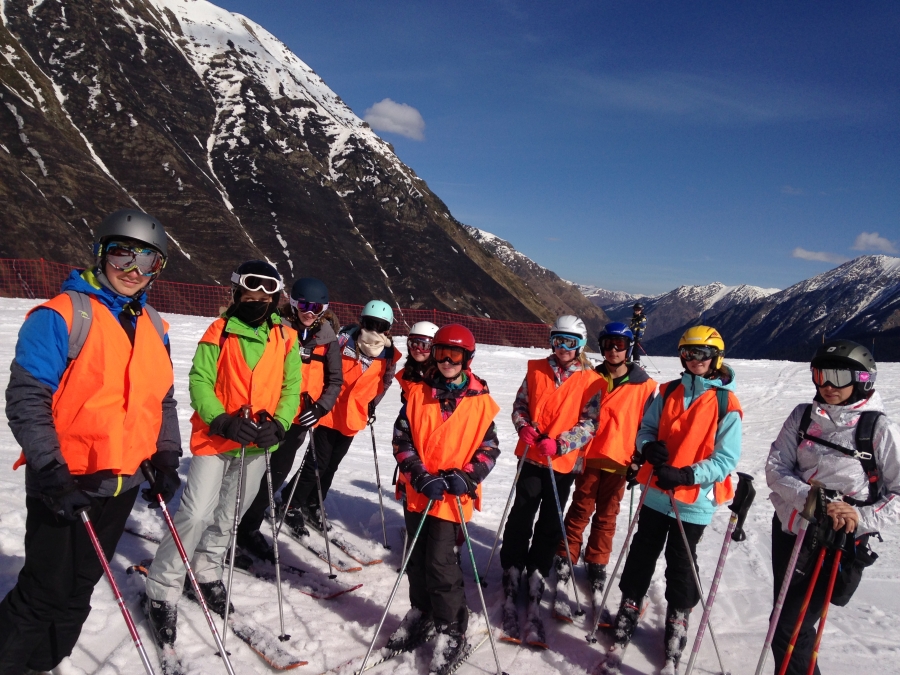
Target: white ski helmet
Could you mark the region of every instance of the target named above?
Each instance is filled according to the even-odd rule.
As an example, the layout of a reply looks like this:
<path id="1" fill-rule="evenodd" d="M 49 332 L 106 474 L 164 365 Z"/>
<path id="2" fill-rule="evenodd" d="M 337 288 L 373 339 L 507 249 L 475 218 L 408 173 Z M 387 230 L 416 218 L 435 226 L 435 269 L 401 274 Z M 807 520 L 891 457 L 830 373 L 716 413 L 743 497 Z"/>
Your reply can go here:
<path id="1" fill-rule="evenodd" d="M 419 336 L 433 339 L 438 330 L 438 326 L 428 321 L 421 321 L 412 325 L 409 332 L 409 337 Z"/>
<path id="2" fill-rule="evenodd" d="M 556 335 L 561 335 L 570 336 L 578 339 L 578 348 L 581 349 L 585 346 L 587 337 L 587 329 L 585 324 L 579 317 L 572 315 L 562 315 L 556 319 L 550 331 L 550 336 L 551 340 Z"/>

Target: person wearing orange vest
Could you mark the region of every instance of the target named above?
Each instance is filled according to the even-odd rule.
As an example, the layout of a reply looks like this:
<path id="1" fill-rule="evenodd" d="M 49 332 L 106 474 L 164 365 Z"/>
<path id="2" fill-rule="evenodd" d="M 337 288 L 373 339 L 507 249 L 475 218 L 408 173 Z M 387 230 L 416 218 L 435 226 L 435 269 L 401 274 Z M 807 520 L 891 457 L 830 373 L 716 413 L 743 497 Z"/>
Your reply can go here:
<path id="1" fill-rule="evenodd" d="M 604 360 L 595 370 L 603 380 L 602 397 L 596 434 L 585 452 L 585 470 L 576 478 L 573 499 L 565 518 L 566 542 L 561 542 L 554 562 L 558 586 L 568 584 L 570 577 L 565 547 L 567 542 L 572 561 L 579 560 L 582 552 L 584 531 L 590 521 L 591 528 L 584 555 L 593 594 L 602 593 L 606 579 L 606 566 L 609 561 L 619 508 L 626 487 L 626 472 L 635 451 L 635 442 L 642 417 L 654 398 L 657 384 L 642 368 L 626 359 L 633 345 L 633 334 L 625 323 L 615 322 L 606 324 L 598 339 Z M 556 612 L 565 616 L 570 610 L 569 603 L 559 603 Z"/>
<path id="2" fill-rule="evenodd" d="M 333 406 L 340 392 L 343 381 L 341 358 L 336 335 L 338 329 L 335 316 L 328 308 L 328 290 L 324 283 L 315 278 L 301 278 L 293 283 L 287 321 L 298 333 L 302 376 L 301 381 L 300 408 L 277 451 L 270 457 L 273 493 L 280 489 L 308 432 Z M 237 532 L 237 544 L 244 551 L 269 562 L 275 562 L 273 549 L 259 529 L 269 505 L 266 478 L 262 478 L 257 496 L 243 516 Z M 284 522 L 301 536 L 309 535 L 298 509 L 289 509 Z M 314 479 L 312 462 L 303 462 L 300 472 Z M 305 503 L 306 495 L 295 494 L 294 503 Z"/>
<path id="3" fill-rule="evenodd" d="M 528 595 L 528 622 L 524 638 L 526 642 L 543 645 L 545 640 L 540 604 L 556 550 L 563 535 L 554 495 L 553 481 L 559 494 L 560 506 L 564 507 L 576 475 L 583 469 L 583 451 L 595 433 L 600 397 L 601 380 L 584 354 L 587 330 L 582 320 L 572 314 L 558 317 L 550 332 L 551 353 L 547 358 L 529 361 L 527 374 L 517 394 L 511 418 L 520 438 L 515 453 L 525 459 L 515 489 L 515 497 L 504 531 L 500 557 L 507 600 L 504 608 L 503 629 L 508 640 L 520 640 L 520 632 L 516 604 L 523 570 L 527 579 Z M 548 458 L 553 459 L 553 472 L 548 467 Z"/>
<path id="4" fill-rule="evenodd" d="M 186 484 L 174 522 L 209 610 L 225 616 L 226 590 L 222 580 L 224 555 L 231 539 L 240 470 L 241 447 L 246 448 L 241 506 L 244 511 L 254 498 L 265 470 L 264 451 L 279 444 L 298 411 L 301 373 L 296 331 L 283 325 L 277 309 L 283 284 L 278 270 L 265 261 L 255 260 L 243 263 L 231 274 L 233 301 L 220 318 L 215 320 L 200 339 L 189 376 L 189 389 L 193 408 L 191 446 L 192 458 Z M 178 601 L 183 591 L 193 597 L 193 589 L 183 587 L 186 572 L 174 540 L 167 531 L 163 537 L 147 576 L 145 608 L 152 634 L 160 646 L 175 644 Z"/>
<path id="5" fill-rule="evenodd" d="M 466 632 L 468 617 L 462 572 L 456 550 L 460 534 L 459 496 L 467 523 L 471 520 L 473 509 L 481 509 L 481 484 L 493 468 L 500 453 L 494 420 L 500 408 L 490 395 L 486 382 L 472 373 L 470 367 L 475 351 L 475 338 L 468 329 L 457 323 L 439 328 L 434 338 L 432 352 L 435 363 L 421 382 L 411 384 L 394 427 L 393 444 L 394 454 L 407 485 L 407 499 L 404 510 L 407 532 L 416 532 L 422 518 L 426 519 L 409 559 L 407 570 L 411 608 L 387 643 L 386 649 L 409 651 L 438 634 L 430 672 L 440 674 L 449 672 L 467 652 Z M 424 513 L 430 499 L 434 502 L 428 513 Z"/>
<path id="6" fill-rule="evenodd" d="M 393 312 L 388 304 L 374 299 L 363 307 L 359 323 L 343 328 L 338 336 L 343 376 L 342 389 L 332 409 L 319 419 L 313 438 L 319 469 L 323 501 L 327 496 L 335 474 L 358 432 L 364 429 L 394 379 L 395 365 L 399 358 L 399 352 L 393 347 L 390 329 L 393 322 Z M 304 536 L 305 523 L 322 532 L 322 522 L 314 471 L 302 472 L 290 510 L 294 511 L 290 522 L 284 521 L 295 535 Z"/>
<path id="7" fill-rule="evenodd" d="M 91 593 L 104 572 L 78 514 L 87 511 L 107 558 L 111 560 L 144 478 L 139 465 L 148 458 L 157 472 L 152 491 L 145 489 L 142 496 L 155 504 L 157 493 L 170 500 L 180 486 L 178 470 L 181 447 L 166 322 L 146 303 L 146 292 L 165 264 L 167 252 L 166 233 L 158 220 L 138 210 L 128 209 L 110 214 L 95 231 L 95 265 L 91 270 L 74 270 L 62 286 L 62 293 L 30 311 L 20 330 L 6 394 L 8 423 L 23 452 L 16 466 L 25 465 L 25 560 L 16 583 L 0 604 L 0 674 L 50 671 L 72 652 L 90 610 Z"/>
<path id="8" fill-rule="evenodd" d="M 617 673 L 622 653 L 630 640 L 639 618 L 641 603 L 649 588 L 659 555 L 665 547 L 666 579 L 665 661 L 672 672 L 676 669 L 687 638 L 686 634 L 690 612 L 701 599 L 690 567 L 696 564 L 696 545 L 718 506 L 730 500 L 734 494 L 730 475 L 736 468 L 741 452 L 742 411 L 735 393 L 735 372 L 724 362 L 725 344 L 717 330 L 707 326 L 695 326 L 685 331 L 679 342 L 679 354 L 685 370 L 680 379 L 661 386 L 660 393 L 643 417 L 636 441 L 637 452 L 645 462 L 637 474 L 637 480 L 648 490 L 619 583 L 622 599 L 614 624 L 615 640 L 600 671 L 607 674 Z M 687 552 L 671 503 L 673 494 L 691 548 Z"/>

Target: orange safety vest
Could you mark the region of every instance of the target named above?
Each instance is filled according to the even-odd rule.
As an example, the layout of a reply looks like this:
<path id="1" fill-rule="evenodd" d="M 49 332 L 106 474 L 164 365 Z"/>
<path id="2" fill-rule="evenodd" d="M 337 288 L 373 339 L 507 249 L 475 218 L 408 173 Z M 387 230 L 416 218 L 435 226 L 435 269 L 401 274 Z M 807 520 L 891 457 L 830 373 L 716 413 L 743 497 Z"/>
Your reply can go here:
<path id="1" fill-rule="evenodd" d="M 604 393 L 599 412 L 597 432 L 585 451 L 585 459 L 607 458 L 623 466 L 627 466 L 635 452 L 635 442 L 647 400 L 655 391 L 658 383 L 650 379 L 645 382 L 637 384 L 625 383 L 615 388 L 612 392 Z"/>
<path id="2" fill-rule="evenodd" d="M 658 440 L 665 441 L 669 450 L 669 464 L 677 468 L 686 467 L 710 457 L 714 450 L 718 427 L 719 407 L 715 388 L 707 390 L 692 403 L 686 411 L 684 407 L 684 386 L 680 383 L 664 402 L 659 422 Z M 730 476 L 714 484 L 714 495 L 717 505 L 733 499 L 734 489 Z M 700 492 L 699 485 L 675 487 L 674 494 L 677 500 L 688 504 L 696 502 Z M 743 415 L 738 399 L 732 392 L 728 392 L 728 404 L 725 413 L 736 412 Z M 645 463 L 638 474 L 638 482 L 645 483 L 651 472 L 650 463 Z M 655 476 L 650 486 L 657 487 Z"/>
<path id="3" fill-rule="evenodd" d="M 61 451 L 72 475 L 82 475 L 110 469 L 114 474 L 131 475 L 137 472 L 141 463 L 156 452 L 156 443 L 162 423 L 162 402 L 174 383 L 173 366 L 164 344 L 146 312 L 138 316 L 133 347 L 122 327 L 106 306 L 89 295 L 92 306 L 91 326 L 79 356 L 69 364 L 52 399 L 52 413 Z M 69 295 L 61 294 L 39 306 L 54 310 L 65 320 L 68 330 L 72 329 L 73 307 Z M 170 327 L 163 321 L 165 332 Z"/>
<path id="4" fill-rule="evenodd" d="M 336 430 L 345 436 L 353 436 L 366 427 L 368 420 L 368 404 L 384 391 L 383 377 L 388 367 L 387 359 L 375 358 L 365 371 L 359 359 L 342 353 L 343 386 L 340 393 L 331 411 L 320 419 L 319 424 Z M 393 363 L 399 361 L 400 355 L 396 348 L 391 347 Z"/>
<path id="5" fill-rule="evenodd" d="M 407 400 L 406 408 L 413 444 L 418 451 L 426 469 L 431 473 L 462 467 L 469 462 L 483 440 L 499 410 L 499 406 L 489 394 L 463 397 L 454 412 L 444 422 L 439 401 L 433 395 L 432 388 L 424 383 L 411 383 Z M 445 495 L 443 499 L 434 503 L 428 514 L 448 521 L 460 523 L 459 511 L 455 495 Z M 412 512 L 422 512 L 428 504 L 428 498 L 414 490 L 411 485 L 406 485 L 407 507 Z M 481 485 L 477 485 L 475 500 L 466 494 L 460 497 L 466 522 L 471 520 L 474 507 L 481 511 Z"/>
<path id="6" fill-rule="evenodd" d="M 554 373 L 547 359 L 529 360 L 526 378 L 529 406 L 529 416 L 539 432 L 553 439 L 572 428 L 579 422 L 580 414 L 586 404 L 602 387 L 602 378 L 592 369 L 581 370 L 573 373 L 557 388 Z M 553 458 L 553 469 L 558 473 L 571 473 L 575 466 L 581 451 L 573 452 Z M 516 456 L 521 457 L 525 451 L 525 443 L 520 438 L 515 449 Z M 529 458 L 540 462 L 537 456 Z"/>
<path id="7" fill-rule="evenodd" d="M 295 330 L 286 326 L 274 326 L 270 329 L 266 346 L 262 356 L 253 371 L 248 367 L 241 350 L 238 337 L 227 333 L 223 340 L 223 333 L 227 320 L 224 316 L 213 322 L 201 339 L 201 343 L 221 345 L 217 366 L 217 374 L 214 392 L 228 414 L 235 414 L 245 405 L 250 405 L 253 416 L 263 410 L 273 414 L 280 399 L 284 373 L 284 360 L 298 338 Z M 195 455 L 203 456 L 219 454 L 241 448 L 240 444 L 224 437 L 209 434 L 209 427 L 195 411 L 192 417 L 191 453 Z"/>
<path id="8" fill-rule="evenodd" d="M 295 424 L 304 410 L 304 400 L 303 393 L 307 393 L 314 403 L 321 397 L 324 388 L 325 356 L 328 348 L 327 344 L 315 346 L 311 352 L 310 357 L 304 358 L 301 353 L 301 394 L 298 412 L 294 419 Z"/>

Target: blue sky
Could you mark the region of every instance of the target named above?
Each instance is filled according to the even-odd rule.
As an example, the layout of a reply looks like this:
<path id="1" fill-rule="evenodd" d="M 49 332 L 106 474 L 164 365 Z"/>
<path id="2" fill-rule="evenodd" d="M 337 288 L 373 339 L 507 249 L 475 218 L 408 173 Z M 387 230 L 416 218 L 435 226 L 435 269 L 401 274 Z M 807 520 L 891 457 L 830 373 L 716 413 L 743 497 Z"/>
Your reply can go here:
<path id="1" fill-rule="evenodd" d="M 216 4 L 251 17 L 280 38 L 360 116 L 382 112 L 380 134 L 447 204 L 456 219 L 506 238 L 521 251 L 569 280 L 637 293 L 660 293 L 681 285 L 717 281 L 783 288 L 860 254 L 900 252 L 900 2 L 683 3 L 627 1 L 546 3 L 491 0 L 472 2 L 218 0 Z"/>

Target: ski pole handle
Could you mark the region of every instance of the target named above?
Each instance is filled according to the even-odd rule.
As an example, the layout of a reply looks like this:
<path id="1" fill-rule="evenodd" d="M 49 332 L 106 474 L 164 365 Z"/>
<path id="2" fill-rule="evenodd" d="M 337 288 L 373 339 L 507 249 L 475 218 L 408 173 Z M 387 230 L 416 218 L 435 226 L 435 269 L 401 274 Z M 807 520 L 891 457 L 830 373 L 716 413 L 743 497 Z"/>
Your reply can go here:
<path id="1" fill-rule="evenodd" d="M 753 483 L 753 477 L 746 473 L 738 472 L 738 485 L 736 489 L 735 496 L 729 508 L 737 517 L 736 524 L 731 535 L 731 540 L 740 542 L 746 540 L 746 535 L 743 530 L 743 525 L 750 507 L 754 500 L 756 493 Z"/>

